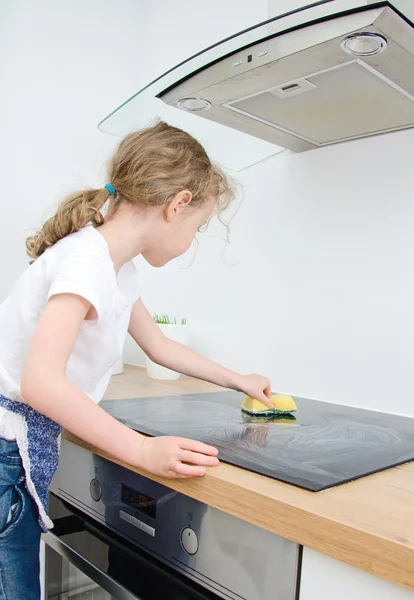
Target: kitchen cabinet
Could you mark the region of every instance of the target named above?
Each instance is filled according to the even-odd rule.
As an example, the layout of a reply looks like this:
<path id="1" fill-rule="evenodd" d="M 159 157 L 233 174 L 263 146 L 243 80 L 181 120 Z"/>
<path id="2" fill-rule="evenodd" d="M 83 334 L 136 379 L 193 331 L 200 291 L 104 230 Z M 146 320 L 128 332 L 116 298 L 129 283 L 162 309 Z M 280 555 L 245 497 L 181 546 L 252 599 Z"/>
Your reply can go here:
<path id="1" fill-rule="evenodd" d="M 366 600 L 370 598 L 374 600 L 414 600 L 414 592 L 398 586 L 329 557 L 304 547 L 303 554 L 300 595 L 298 600 Z"/>

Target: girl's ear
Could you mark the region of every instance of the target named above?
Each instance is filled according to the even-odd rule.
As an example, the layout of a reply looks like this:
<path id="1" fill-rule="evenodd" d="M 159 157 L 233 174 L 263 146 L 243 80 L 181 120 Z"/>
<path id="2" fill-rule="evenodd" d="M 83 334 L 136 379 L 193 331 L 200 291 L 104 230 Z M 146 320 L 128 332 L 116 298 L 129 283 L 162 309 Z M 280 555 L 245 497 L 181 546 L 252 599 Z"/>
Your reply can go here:
<path id="1" fill-rule="evenodd" d="M 185 208 L 189 205 L 192 200 L 192 193 L 188 190 L 183 190 L 166 203 L 163 213 L 165 218 L 169 223 L 173 222 L 176 218 L 182 211 Z"/>

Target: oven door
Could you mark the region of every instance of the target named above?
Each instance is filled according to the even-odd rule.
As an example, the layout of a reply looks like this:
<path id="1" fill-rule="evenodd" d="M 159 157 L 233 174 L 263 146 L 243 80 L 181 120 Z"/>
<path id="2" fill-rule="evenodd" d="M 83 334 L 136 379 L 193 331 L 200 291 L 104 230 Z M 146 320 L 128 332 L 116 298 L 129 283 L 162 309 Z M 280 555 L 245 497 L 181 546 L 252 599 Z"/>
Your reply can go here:
<path id="1" fill-rule="evenodd" d="M 46 599 L 51 600 L 219 600 L 220 597 L 214 594 L 150 556 L 64 501 L 51 494 L 50 500 L 54 507 L 53 514 L 58 514 L 59 518 L 54 518 L 54 528 L 41 537 L 46 545 Z"/>

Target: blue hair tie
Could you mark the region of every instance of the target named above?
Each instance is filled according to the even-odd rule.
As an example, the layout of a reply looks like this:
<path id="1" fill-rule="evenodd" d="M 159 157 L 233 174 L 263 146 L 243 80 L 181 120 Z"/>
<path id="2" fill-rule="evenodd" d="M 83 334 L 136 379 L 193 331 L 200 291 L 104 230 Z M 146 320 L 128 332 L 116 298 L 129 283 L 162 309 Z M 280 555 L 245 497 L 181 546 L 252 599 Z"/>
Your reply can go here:
<path id="1" fill-rule="evenodd" d="M 114 195 L 115 193 L 115 188 L 110 184 L 106 184 L 104 187 L 107 189 L 110 195 Z"/>

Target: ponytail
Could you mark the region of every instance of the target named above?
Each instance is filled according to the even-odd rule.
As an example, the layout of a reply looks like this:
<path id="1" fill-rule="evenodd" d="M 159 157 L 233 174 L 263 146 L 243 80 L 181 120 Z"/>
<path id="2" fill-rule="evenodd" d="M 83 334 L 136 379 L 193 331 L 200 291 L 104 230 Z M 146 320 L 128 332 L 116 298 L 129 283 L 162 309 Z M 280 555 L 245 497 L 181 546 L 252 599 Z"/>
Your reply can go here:
<path id="1" fill-rule="evenodd" d="M 43 226 L 40 231 L 26 239 L 26 251 L 29 257 L 34 260 L 40 256 L 48 248 L 64 237 L 77 231 L 89 223 L 96 227 L 104 223 L 104 218 L 101 212 L 103 206 L 110 196 L 108 189 L 94 189 L 76 192 L 70 195 L 62 202 L 54 216 L 48 219 Z"/>

